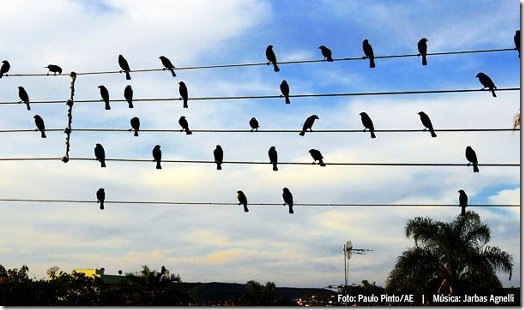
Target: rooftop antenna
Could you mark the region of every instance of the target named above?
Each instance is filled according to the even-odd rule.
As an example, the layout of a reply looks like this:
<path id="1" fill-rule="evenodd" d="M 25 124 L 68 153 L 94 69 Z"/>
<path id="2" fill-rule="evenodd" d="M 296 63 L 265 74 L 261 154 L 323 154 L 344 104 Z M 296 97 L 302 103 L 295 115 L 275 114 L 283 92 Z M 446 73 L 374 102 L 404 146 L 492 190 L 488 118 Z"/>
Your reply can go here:
<path id="1" fill-rule="evenodd" d="M 349 261 L 353 254 L 364 255 L 368 252 L 374 250 L 370 249 L 355 248 L 354 249 L 351 241 L 347 241 L 344 245 L 343 249 L 344 257 L 344 269 L 345 277 L 344 294 L 348 294 L 347 293 L 348 273 Z"/>

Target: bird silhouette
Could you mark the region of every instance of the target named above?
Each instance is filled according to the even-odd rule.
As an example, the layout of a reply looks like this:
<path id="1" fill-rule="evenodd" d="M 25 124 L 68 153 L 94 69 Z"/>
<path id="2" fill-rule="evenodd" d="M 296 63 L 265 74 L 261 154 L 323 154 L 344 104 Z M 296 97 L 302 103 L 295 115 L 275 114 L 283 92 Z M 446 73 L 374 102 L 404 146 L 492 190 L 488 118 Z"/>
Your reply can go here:
<path id="1" fill-rule="evenodd" d="M 127 85 L 124 90 L 124 96 L 127 102 L 128 102 L 129 108 L 133 108 L 133 102 L 132 104 L 133 98 L 133 90 L 131 86 L 132 85 Z"/>
<path id="2" fill-rule="evenodd" d="M 273 147 L 272 145 L 268 151 L 268 155 L 270 160 L 270 164 L 274 165 L 273 166 L 273 171 L 278 171 L 277 162 L 278 164 L 278 155 L 276 150 L 274 146 Z"/>
<path id="3" fill-rule="evenodd" d="M 217 170 L 222 170 L 223 155 L 223 151 L 221 146 L 219 145 L 217 145 L 213 153 L 214 153 L 214 160 L 217 165 Z"/>
<path id="4" fill-rule="evenodd" d="M 370 64 L 370 68 L 375 68 L 375 64 L 374 60 L 375 58 L 372 46 L 369 43 L 368 39 L 365 39 L 363 42 L 363 50 L 365 55 L 364 59 L 367 58 L 369 58 Z"/>
<path id="5" fill-rule="evenodd" d="M 62 74 L 62 68 L 60 66 L 52 64 L 47 65 L 49 66 L 43 67 L 48 69 L 48 71 L 47 75 L 49 75 L 50 71 L 51 73 L 52 71 L 55 76 L 58 72 L 58 74 Z"/>
<path id="6" fill-rule="evenodd" d="M 238 205 L 243 205 L 244 209 L 244 212 L 249 212 L 248 208 L 247 207 L 247 199 L 243 191 L 239 190 L 238 192 L 237 190 L 237 197 L 239 202 Z"/>
<path id="7" fill-rule="evenodd" d="M 130 71 L 130 67 L 126 59 L 121 55 L 119 55 L 118 58 L 118 62 L 121 69 L 125 72 L 126 76 L 126 80 L 131 80 Z"/>
<path id="8" fill-rule="evenodd" d="M 520 30 L 516 30 L 514 37 L 515 49 L 518 53 L 518 57 L 520 58 Z"/>
<path id="9" fill-rule="evenodd" d="M 103 210 L 104 208 L 105 195 L 105 191 L 104 188 L 101 188 L 97 190 L 96 195 L 97 199 L 97 203 L 100 203 L 100 209 Z"/>
<path id="10" fill-rule="evenodd" d="M 482 85 L 483 85 L 483 89 L 486 88 L 488 88 L 492 93 L 493 97 L 497 97 L 494 90 L 495 89 L 497 88 L 491 78 L 487 75 L 481 72 L 479 72 L 476 76 L 479 80 Z"/>
<path id="11" fill-rule="evenodd" d="M 188 122 L 185 117 L 186 116 L 181 116 L 178 122 L 179 122 L 179 124 L 182 128 L 182 130 L 185 130 L 187 136 L 188 135 L 193 134 L 189 128 Z"/>
<path id="12" fill-rule="evenodd" d="M 289 190 L 288 188 L 283 188 L 283 192 L 282 196 L 285 203 L 283 204 L 285 205 L 287 204 L 289 208 L 289 214 L 293 214 L 294 213 L 293 208 L 293 196 Z"/>
<path id="13" fill-rule="evenodd" d="M 469 146 L 466 147 L 465 153 L 466 157 L 469 162 L 467 165 L 473 164 L 473 171 L 475 172 L 479 172 L 478 164 L 478 160 L 475 151 Z"/>
<path id="14" fill-rule="evenodd" d="M 289 94 L 290 88 L 289 90 L 289 86 L 286 80 L 283 80 L 280 85 L 280 89 L 282 93 L 282 94 L 285 98 L 285 102 L 286 104 L 290 104 Z"/>
<path id="15" fill-rule="evenodd" d="M 105 103 L 105 110 L 109 110 L 111 109 L 109 101 L 109 95 L 108 91 L 106 87 L 102 85 L 98 86 L 98 87 L 100 90 L 100 94 L 102 98 L 102 99 Z"/>
<path id="16" fill-rule="evenodd" d="M 465 214 L 465 210 L 468 204 L 468 197 L 466 193 L 462 189 L 458 191 L 459 195 L 459 204 L 461 208 L 461 216 L 464 216 Z"/>
<path id="17" fill-rule="evenodd" d="M 24 102 L 26 105 L 27 106 L 27 110 L 31 110 L 29 102 L 29 97 L 24 87 L 20 86 L 18 87 L 19 91 L 19 98 L 22 100 L 18 103 Z"/>
<path id="18" fill-rule="evenodd" d="M 364 112 L 361 112 L 359 115 L 361 116 L 361 120 L 364 127 L 365 127 L 364 130 L 365 132 L 366 128 L 370 130 L 371 139 L 372 138 L 376 138 L 375 134 L 374 133 L 374 126 L 372 121 L 368 114 Z"/>
<path id="19" fill-rule="evenodd" d="M 426 60 L 427 52 L 427 41 L 429 41 L 425 38 L 422 38 L 418 43 L 418 50 L 420 54 L 422 57 L 422 65 L 426 66 L 427 64 L 427 58 Z"/>
<path id="20" fill-rule="evenodd" d="M 170 70 L 172 74 L 173 77 L 176 77 L 175 70 L 174 72 L 175 67 L 172 63 L 168 58 L 164 56 L 160 56 L 159 59 L 160 57 L 161 62 L 164 67 L 163 71 L 164 70 Z"/>
<path id="21" fill-rule="evenodd" d="M 44 138 L 46 138 L 45 129 L 45 124 L 43 120 L 39 115 L 35 115 L 34 117 L 34 121 L 37 128 L 41 133 L 41 137 Z"/>
<path id="22" fill-rule="evenodd" d="M 312 127 L 314 123 L 315 120 L 320 118 L 316 115 L 310 115 L 305 121 L 303 125 L 302 131 L 298 134 L 301 136 L 304 136 L 306 131 L 309 129 L 309 131 L 312 131 Z"/>
<path id="23" fill-rule="evenodd" d="M 323 45 L 322 45 L 318 48 L 320 49 L 325 61 L 332 62 L 333 62 L 332 55 L 332 53 L 330 49 Z"/>
<path id="24" fill-rule="evenodd" d="M 267 63 L 268 65 L 271 63 L 273 64 L 274 70 L 275 72 L 279 72 L 280 70 L 278 66 L 276 56 L 273 50 L 273 45 L 268 45 L 266 49 L 266 56 L 269 62 Z"/>
<path id="25" fill-rule="evenodd" d="M 325 167 L 326 166 L 324 162 L 323 161 L 323 157 L 320 151 L 319 151 L 315 149 L 310 149 L 309 152 L 312 157 L 314 160 L 315 161 L 311 164 L 315 164 L 316 161 L 318 161 L 320 166 L 323 167 Z"/>
<path id="26" fill-rule="evenodd" d="M 2 66 L 0 68 L 0 77 L 1 79 L 3 75 L 7 75 L 6 74 L 10 69 L 10 64 L 7 60 L 3 60 L 2 62 Z"/>
<path id="27" fill-rule="evenodd" d="M 102 145 L 98 143 L 97 143 L 94 149 L 95 158 L 101 163 L 101 167 L 106 167 L 105 158 L 105 151 Z"/>
<path id="28" fill-rule="evenodd" d="M 180 81 L 182 82 L 179 82 L 179 93 L 181 97 L 183 100 L 183 108 L 188 108 L 188 90 L 184 82 Z"/>
<path id="29" fill-rule="evenodd" d="M 139 136 L 138 132 L 140 128 L 140 121 L 138 117 L 133 117 L 130 121 L 131 126 L 134 131 L 134 136 Z"/>
<path id="30" fill-rule="evenodd" d="M 156 145 L 153 149 L 152 153 L 154 160 L 155 162 L 156 160 L 156 169 L 162 169 L 161 164 L 162 153 L 160 149 L 160 145 Z"/>
<path id="31" fill-rule="evenodd" d="M 432 123 L 428 115 L 422 111 L 418 112 L 420 119 L 422 123 L 425 127 L 423 130 L 425 131 L 427 128 L 430 132 L 432 137 L 437 137 L 437 136 L 434 131 Z"/>
<path id="32" fill-rule="evenodd" d="M 249 124 L 251 128 L 251 132 L 255 131 L 254 130 L 258 132 L 259 124 L 256 118 L 254 117 L 252 117 L 249 122 Z"/>

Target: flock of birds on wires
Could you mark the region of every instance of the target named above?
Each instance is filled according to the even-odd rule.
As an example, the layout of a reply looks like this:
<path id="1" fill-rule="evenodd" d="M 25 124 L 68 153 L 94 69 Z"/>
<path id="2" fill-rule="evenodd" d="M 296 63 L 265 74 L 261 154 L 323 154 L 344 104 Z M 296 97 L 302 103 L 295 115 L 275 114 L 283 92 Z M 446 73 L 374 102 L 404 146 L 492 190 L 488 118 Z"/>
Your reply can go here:
<path id="1" fill-rule="evenodd" d="M 492 96 L 496 97 L 495 89 L 498 89 L 492 79 L 486 73 L 480 72 L 476 76 L 484 88 L 491 92 Z M 374 50 L 367 38 L 362 44 L 364 55 L 363 59 L 368 59 L 370 68 L 376 68 Z M 370 116 L 365 112 L 360 112 L 360 116 L 364 131 L 369 131 L 371 138 L 376 138 L 374 125 Z M 265 52 L 268 65 L 272 64 L 274 72 L 280 72 L 278 61 L 272 45 L 268 45 Z M 479 172 L 477 155 L 471 146 L 466 146 L 465 155 L 469 165 L 473 165 L 473 172 Z M 424 111 L 417 112 L 424 127 L 423 131 L 428 130 L 433 138 L 437 137 L 430 118 Z M 224 154 L 221 145 L 217 145 L 213 151 L 214 161 L 217 170 L 222 170 Z M 118 55 L 118 63 L 121 69 L 120 73 L 125 73 L 126 80 L 131 80 L 131 69 L 128 62 L 123 55 Z M 427 38 L 421 38 L 417 45 L 418 51 L 421 57 L 423 66 L 427 66 Z M 101 144 L 97 143 L 94 149 L 95 159 L 100 162 L 101 167 L 106 167 L 106 157 L 104 148 Z M 183 103 L 183 108 L 188 108 L 189 95 L 187 85 L 181 80 L 179 86 L 180 99 Z M 271 146 L 268 151 L 269 163 L 274 171 L 278 171 L 278 155 L 275 147 Z M 306 132 L 311 131 L 315 121 L 320 118 L 316 115 L 312 115 L 305 120 L 299 135 L 304 136 Z M 293 196 L 288 188 L 283 188 L 282 197 L 284 201 L 284 205 L 288 205 L 290 214 L 294 214 L 293 205 Z M 316 149 L 310 149 L 309 153 L 313 160 L 313 164 L 317 164 L 322 167 L 326 167 L 322 153 Z M 152 156 L 156 165 L 156 169 L 162 169 L 162 153 L 160 145 L 156 145 L 152 151 Z M 42 138 L 46 138 L 46 129 L 44 121 L 40 115 L 34 115 L 34 122 Z M 25 103 L 27 110 L 31 110 L 29 95 L 23 86 L 18 86 L 20 103 Z M 290 104 L 290 87 L 287 81 L 283 80 L 280 85 L 281 95 L 284 99 L 286 104 Z M 165 70 L 169 70 L 172 76 L 176 77 L 175 66 L 166 56 L 160 56 L 159 58 Z M 108 89 L 103 85 L 99 85 L 101 99 L 105 104 L 105 110 L 111 109 Z M 133 108 L 133 88 L 129 85 L 124 88 L 124 97 L 128 104 L 129 108 Z M 461 215 L 465 214 L 465 209 L 468 203 L 468 198 L 464 190 L 459 190 L 459 204 L 462 209 Z M 333 62 L 332 51 L 327 47 L 323 45 L 319 47 L 324 61 Z M 188 121 L 185 116 L 181 116 L 178 122 L 182 130 L 188 135 L 192 134 Z M 134 117 L 129 121 L 135 136 L 139 137 L 140 125 L 139 117 Z M 9 76 L 10 64 L 7 60 L 3 60 L 0 69 L 0 77 Z M 48 69 L 47 75 L 52 74 L 62 74 L 62 68 L 54 63 L 44 67 Z M 244 211 L 248 212 L 246 195 L 240 189 L 237 193 L 239 204 L 244 206 Z M 100 209 L 104 209 L 105 190 L 101 187 L 96 194 L 97 200 L 100 204 Z M 514 37 L 515 48 L 520 59 L 520 30 L 517 30 Z M 252 131 L 258 131 L 259 121 L 254 117 L 248 121 Z"/>

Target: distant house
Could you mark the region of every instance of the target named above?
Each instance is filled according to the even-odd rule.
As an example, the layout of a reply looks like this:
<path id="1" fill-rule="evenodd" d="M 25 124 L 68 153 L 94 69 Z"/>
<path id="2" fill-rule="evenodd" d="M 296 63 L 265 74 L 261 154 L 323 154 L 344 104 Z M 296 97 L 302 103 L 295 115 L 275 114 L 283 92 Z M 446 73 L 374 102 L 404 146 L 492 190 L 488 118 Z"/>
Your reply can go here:
<path id="1" fill-rule="evenodd" d="M 121 275 L 109 275 L 104 273 L 106 269 L 103 268 L 99 269 L 75 269 L 71 272 L 74 273 L 83 274 L 88 277 L 93 278 L 99 278 L 104 284 L 109 285 L 120 285 L 124 283 L 125 279 L 125 277 Z"/>

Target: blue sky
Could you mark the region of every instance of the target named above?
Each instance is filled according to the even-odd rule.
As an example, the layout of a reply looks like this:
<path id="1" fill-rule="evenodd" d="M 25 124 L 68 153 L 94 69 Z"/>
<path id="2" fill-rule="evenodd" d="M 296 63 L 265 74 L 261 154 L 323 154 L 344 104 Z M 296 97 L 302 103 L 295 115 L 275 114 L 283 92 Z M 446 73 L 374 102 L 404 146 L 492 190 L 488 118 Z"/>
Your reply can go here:
<path id="1" fill-rule="evenodd" d="M 319 45 L 327 45 L 335 58 L 362 56 L 362 40 L 369 39 L 377 56 L 416 53 L 418 39 L 427 37 L 429 52 L 513 47 L 513 34 L 520 24 L 518 1 L 213 1 L 51 1 L 0 2 L 2 38 L 0 57 L 11 62 L 11 73 L 45 73 L 44 65 L 57 63 L 67 72 L 118 70 L 117 57 L 123 53 L 132 69 L 160 68 L 159 55 L 166 55 L 177 67 L 265 61 L 265 47 L 271 43 L 280 61 L 320 59 Z M 268 147 L 276 146 L 281 161 L 310 161 L 309 148 L 321 150 L 329 167 L 281 166 L 277 174 L 268 166 L 225 165 L 220 173 L 211 165 L 165 165 L 161 171 L 154 170 L 154 164 L 109 162 L 104 170 L 95 161 L 47 162 L 1 162 L 0 197 L 47 199 L 94 199 L 97 188 L 106 188 L 107 200 L 221 201 L 236 202 L 236 191 L 242 188 L 250 202 L 280 203 L 282 187 L 289 187 L 298 203 L 458 203 L 458 189 L 465 189 L 472 203 L 518 204 L 520 200 L 520 176 L 518 168 L 481 167 L 479 175 L 464 167 L 330 167 L 328 162 L 410 162 L 465 163 L 464 148 L 472 145 L 481 163 L 520 163 L 520 133 L 437 133 L 439 138 L 431 139 L 428 133 L 377 133 L 377 139 L 370 139 L 368 134 L 272 134 L 141 133 L 139 138 L 123 132 L 106 133 L 72 132 L 71 157 L 91 157 L 96 143 L 104 145 L 108 157 L 150 159 L 153 145 L 161 145 L 165 159 L 211 160 L 215 144 L 224 147 L 225 160 L 266 161 Z M 96 204 L 39 204 L 1 203 L 0 264 L 12 268 L 27 264 L 33 277 L 44 278 L 46 269 L 55 265 L 67 271 L 77 268 L 105 268 L 108 273 L 137 271 L 145 264 L 157 269 L 164 265 L 187 281 L 260 282 L 273 281 L 280 286 L 322 287 L 343 282 L 342 248 L 345 241 L 376 251 L 364 256 L 354 256 L 350 264 L 350 283 L 366 280 L 383 285 L 398 255 L 414 243 L 403 234 L 407 220 L 419 215 L 450 221 L 460 208 L 295 208 L 295 215 L 287 215 L 287 207 L 251 207 L 247 215 L 240 207 L 200 206 L 109 205 L 101 212 Z M 139 102 L 130 110 L 125 103 L 112 103 L 112 111 L 105 111 L 102 103 L 78 103 L 74 105 L 73 128 L 128 128 L 131 117 L 140 116 L 142 128 L 178 128 L 178 117 L 185 115 L 192 129 L 248 129 L 249 118 L 256 116 L 262 129 L 299 129 L 308 115 L 317 114 L 316 129 L 361 129 L 359 113 L 366 110 L 378 129 L 422 129 L 417 112 L 426 111 L 436 128 L 509 128 L 520 105 L 519 92 L 499 92 L 497 99 L 483 93 L 361 97 L 292 98 L 289 106 L 281 100 L 251 100 L 189 101 L 189 109 L 182 109 L 180 102 Z M 367 61 L 282 65 L 278 74 L 270 66 L 178 71 L 175 79 L 167 72 L 133 73 L 129 82 L 121 75 L 78 76 L 75 96 L 77 100 L 99 98 L 98 85 L 106 85 L 112 98 L 123 99 L 123 88 L 131 83 L 136 97 L 178 97 L 178 81 L 186 82 L 190 97 L 278 95 L 280 82 L 286 78 L 293 94 L 316 93 L 481 88 L 475 74 L 485 71 L 499 88 L 520 86 L 519 58 L 512 52 L 428 57 L 428 66 L 422 68 L 419 58 L 376 59 L 377 67 L 370 70 Z M 514 255 L 515 267 L 512 280 L 501 274 L 504 285 L 520 286 L 520 209 L 475 209 L 492 228 L 492 243 Z M 51 131 L 45 141 L 37 134 L 17 133 L 0 135 L 1 157 L 62 157 L 64 148 L 64 133 Z M 8 77 L 0 81 L 0 101 L 18 101 L 17 86 L 24 86 L 32 100 L 66 100 L 69 96 L 69 77 Z M 1 129 L 34 128 L 33 114 L 42 115 L 48 128 L 63 128 L 66 123 L 66 105 L 34 105 L 29 113 L 22 105 L 2 106 Z"/>

